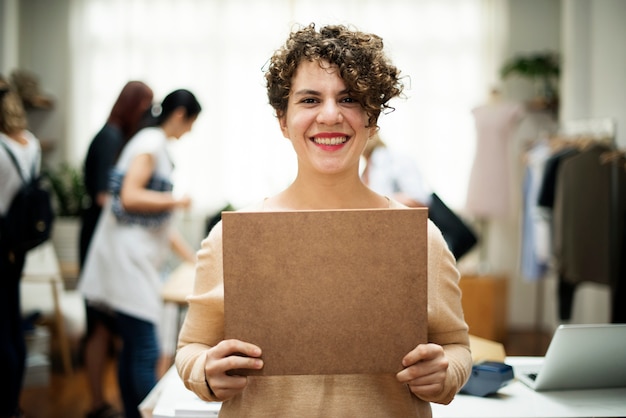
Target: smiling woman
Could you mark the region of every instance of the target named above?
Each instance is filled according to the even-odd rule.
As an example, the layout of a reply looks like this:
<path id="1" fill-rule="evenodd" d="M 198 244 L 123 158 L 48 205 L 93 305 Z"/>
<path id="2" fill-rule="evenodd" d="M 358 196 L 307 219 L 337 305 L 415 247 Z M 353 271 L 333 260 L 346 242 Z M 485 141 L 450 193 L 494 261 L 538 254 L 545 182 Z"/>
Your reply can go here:
<path id="1" fill-rule="evenodd" d="M 379 36 L 342 25 L 316 26 L 311 24 L 293 30 L 286 41 L 271 57 L 266 74 L 268 99 L 278 118 L 283 136 L 291 142 L 297 156 L 298 175 L 285 189 L 246 208 L 241 212 L 274 212 L 281 219 L 294 212 L 343 213 L 373 210 L 387 219 L 404 215 L 415 221 L 421 216 L 420 232 L 403 238 L 381 221 L 360 221 L 365 231 L 372 222 L 384 227 L 389 249 L 406 260 L 419 245 L 421 257 L 420 268 L 410 268 L 405 275 L 394 270 L 401 262 L 385 265 L 383 274 L 404 277 L 407 287 L 428 286 L 427 305 L 425 292 L 421 321 L 424 339 L 395 327 L 379 332 L 396 342 L 407 337 L 409 343 L 389 360 L 398 367 L 383 373 L 367 362 L 363 374 L 346 374 L 331 365 L 338 357 L 323 355 L 321 372 L 308 375 L 297 373 L 264 374 L 262 369 L 274 367 L 270 353 L 289 351 L 284 345 L 274 349 L 241 334 L 225 332 L 225 324 L 250 322 L 244 319 L 229 321 L 224 312 L 240 311 L 229 303 L 233 282 L 227 280 L 227 236 L 240 235 L 227 223 L 215 225 L 198 252 L 193 294 L 188 297 L 189 306 L 179 336 L 176 365 L 185 386 L 204 400 L 222 401 L 220 417 L 269 416 L 306 416 L 314 408 L 323 416 L 382 416 L 431 417 L 430 402 L 449 403 L 467 379 L 471 368 L 468 329 L 463 317 L 455 260 L 437 227 L 427 220 L 425 211 L 407 207 L 389 197 L 375 193 L 362 182 L 359 175 L 359 162 L 366 144 L 378 129 L 378 118 L 391 99 L 400 95 L 403 88 L 399 70 L 388 60 Z M 335 260 L 342 264 L 352 262 L 367 266 L 356 254 L 364 255 L 381 237 L 357 233 L 359 238 L 355 244 L 333 239 L 304 237 L 306 230 L 289 228 L 304 245 L 306 256 L 289 246 L 288 254 L 267 253 L 266 261 L 308 258 L 324 263 L 342 248 L 350 246 L 349 252 Z M 352 273 L 363 279 L 355 285 L 359 292 L 371 294 L 381 300 L 397 302 L 378 295 L 383 287 L 379 274 L 361 273 L 353 266 L 326 274 L 312 265 L 290 264 L 289 281 L 320 286 L 319 274 L 341 288 L 353 285 L 345 278 Z M 322 341 L 322 346 L 355 345 L 351 337 L 344 335 Z M 346 303 L 348 310 L 360 317 L 356 329 L 371 325 L 353 304 Z M 410 318 L 420 317 L 418 308 L 401 309 L 401 315 Z M 336 319 L 342 304 L 330 302 L 327 308 Z M 294 343 L 297 359 L 307 358 L 306 352 Z M 243 279 L 241 286 L 253 286 L 255 293 L 268 286 L 256 286 Z M 333 229 L 332 222 L 317 219 L 322 228 Z M 404 288 L 403 294 L 412 295 L 420 292 Z M 306 277 L 304 271 L 316 271 L 315 277 Z M 329 213 L 337 222 L 339 213 Z M 326 248 L 319 252 L 319 244 Z"/>
<path id="2" fill-rule="evenodd" d="M 402 111 L 388 122 L 381 117 L 380 126 L 391 146 L 404 150 L 420 164 L 427 179 L 451 206 L 461 206 L 465 196 L 465 185 L 454 179 L 465 178 L 470 169 L 473 143 L 472 121 L 468 110 L 480 101 L 491 79 L 480 74 L 497 73 L 497 69 L 484 68 L 487 62 L 500 62 L 499 58 L 485 59 L 484 50 L 497 51 L 492 44 L 484 44 L 484 32 L 492 28 L 483 21 L 488 2 L 477 0 L 459 1 L 441 0 L 336 1 L 328 0 L 296 0 L 222 1 L 182 0 L 175 2 L 139 2 L 83 0 L 72 2 L 72 74 L 73 107 L 68 113 L 81 118 L 71 118 L 70 143 L 77 162 L 114 99 L 113 95 L 127 79 L 143 79 L 161 96 L 175 86 L 184 85 L 197 93 L 200 101 L 209 104 L 205 115 L 199 118 L 190 139 L 172 149 L 178 172 L 177 189 L 194 197 L 194 210 L 206 211 L 221 208 L 227 200 L 237 207 L 281 189 L 293 179 L 295 172 L 290 143 L 280 139 L 265 102 L 261 69 L 267 61 L 270 49 L 295 22 L 306 24 L 313 21 L 320 24 L 345 23 L 345 16 L 359 29 L 373 31 L 381 35 L 394 60 L 402 69 L 407 81 L 406 99 L 394 99 L 389 105 Z"/>

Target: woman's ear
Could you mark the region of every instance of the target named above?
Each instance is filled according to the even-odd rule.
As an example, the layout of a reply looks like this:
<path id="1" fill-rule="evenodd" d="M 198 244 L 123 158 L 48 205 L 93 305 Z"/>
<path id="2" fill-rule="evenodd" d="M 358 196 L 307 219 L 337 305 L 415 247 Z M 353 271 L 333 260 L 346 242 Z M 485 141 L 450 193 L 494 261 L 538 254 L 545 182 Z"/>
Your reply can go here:
<path id="1" fill-rule="evenodd" d="M 278 120 L 280 128 L 282 133 L 285 138 L 290 139 L 287 124 L 285 113 L 281 115 L 278 115 Z"/>
<path id="2" fill-rule="evenodd" d="M 369 138 L 367 139 L 373 139 L 373 137 L 377 134 L 379 130 L 379 126 L 377 125 L 375 125 L 369 128 Z"/>
<path id="3" fill-rule="evenodd" d="M 172 116 L 176 118 L 176 120 L 184 121 L 186 118 L 186 109 L 182 106 L 180 106 L 176 108 L 172 114 Z"/>

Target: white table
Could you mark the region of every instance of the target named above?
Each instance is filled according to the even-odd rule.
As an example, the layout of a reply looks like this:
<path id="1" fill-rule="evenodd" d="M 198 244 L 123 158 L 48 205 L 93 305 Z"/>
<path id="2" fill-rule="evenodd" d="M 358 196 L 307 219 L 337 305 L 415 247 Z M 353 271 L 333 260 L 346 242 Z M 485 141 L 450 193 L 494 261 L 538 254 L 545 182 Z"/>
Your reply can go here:
<path id="1" fill-rule="evenodd" d="M 172 366 L 165 374 L 158 383 L 139 406 L 143 418 L 172 418 L 177 417 L 198 418 L 217 417 L 220 407 L 220 403 L 216 402 L 205 402 L 201 400 L 192 392 L 185 388 L 174 366 Z"/>
<path id="2" fill-rule="evenodd" d="M 448 405 L 432 404 L 433 417 L 438 418 L 442 417 L 466 418 L 479 417 L 484 418 L 495 417 L 504 418 L 513 417 L 517 418 L 534 417 L 626 417 L 626 388 L 566 391 L 535 392 L 520 382 L 515 381 L 502 388 L 494 396 L 482 397 L 460 394 Z M 141 405 L 143 418 L 173 418 L 177 417 L 198 418 L 215 417 L 219 409 L 219 403 L 208 403 L 202 401 L 184 387 L 173 366 Z M 516 368 L 541 359 L 535 357 L 506 357 L 506 363 Z"/>
<path id="3" fill-rule="evenodd" d="M 449 405 L 432 404 L 433 417 L 464 417 L 469 418 L 476 417 L 486 418 L 495 417 L 504 418 L 513 417 L 517 418 L 532 417 L 626 417 L 626 388 L 536 392 L 517 380 L 500 389 L 496 394 L 485 397 L 478 397 L 459 393 Z M 542 357 L 507 357 L 505 362 L 515 369 L 540 360 Z"/>

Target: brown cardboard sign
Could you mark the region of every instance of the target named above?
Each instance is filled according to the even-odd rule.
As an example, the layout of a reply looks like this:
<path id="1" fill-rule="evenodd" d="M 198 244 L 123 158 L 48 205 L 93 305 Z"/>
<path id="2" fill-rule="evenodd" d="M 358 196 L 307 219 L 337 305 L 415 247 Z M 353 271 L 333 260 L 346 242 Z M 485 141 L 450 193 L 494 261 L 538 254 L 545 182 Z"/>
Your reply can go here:
<path id="1" fill-rule="evenodd" d="M 236 371 L 240 374 L 271 375 L 392 373 L 400 371 L 402 358 L 419 344 L 427 341 L 427 209 L 364 209 L 358 210 L 298 211 L 288 212 L 224 212 L 222 216 L 225 320 L 225 337 L 238 339 L 259 345 L 263 352 L 264 368 L 259 371 Z"/>

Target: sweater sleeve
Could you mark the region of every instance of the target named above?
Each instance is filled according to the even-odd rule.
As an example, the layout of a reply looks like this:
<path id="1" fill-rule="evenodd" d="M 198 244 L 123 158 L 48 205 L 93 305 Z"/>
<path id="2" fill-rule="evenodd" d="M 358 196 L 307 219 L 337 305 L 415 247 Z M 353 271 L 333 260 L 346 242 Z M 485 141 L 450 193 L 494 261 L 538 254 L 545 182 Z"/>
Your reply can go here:
<path id="1" fill-rule="evenodd" d="M 223 271 L 222 262 L 222 231 L 220 222 L 211 231 L 208 237 L 202 242 L 201 249 L 198 250 L 193 293 L 187 298 L 188 309 L 184 322 L 180 331 L 175 362 L 178 372 L 185 386 L 200 398 L 207 401 L 217 401 L 210 391 L 205 376 L 205 367 L 207 351 L 222 340 L 224 336 Z"/>
<path id="2" fill-rule="evenodd" d="M 440 231 L 430 220 L 428 230 L 428 302 L 428 334 L 429 342 L 442 345 L 449 362 L 446 380 L 442 392 L 431 398 L 423 400 L 445 404 L 450 403 L 456 394 L 462 387 L 470 376 L 472 365 L 472 359 L 469 344 L 468 326 L 464 319 L 461 301 L 461 291 L 458 284 L 460 277 L 453 255 L 449 250 Z"/>

